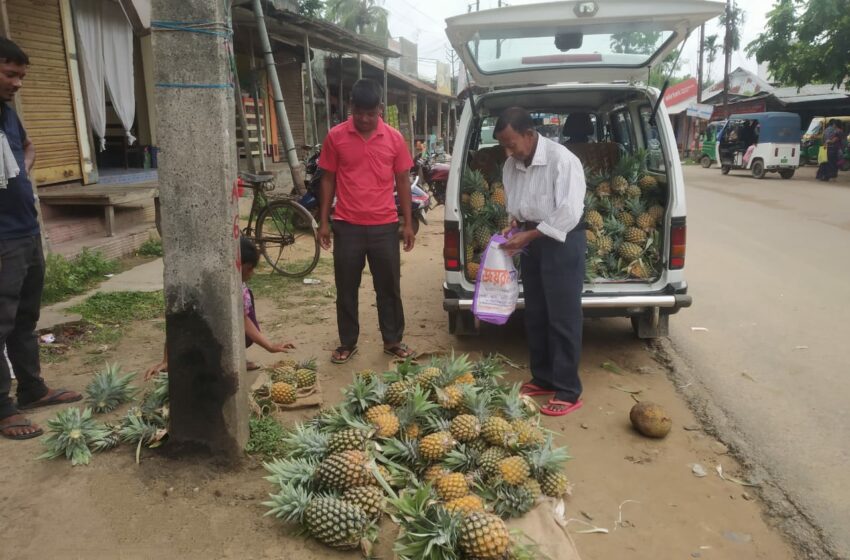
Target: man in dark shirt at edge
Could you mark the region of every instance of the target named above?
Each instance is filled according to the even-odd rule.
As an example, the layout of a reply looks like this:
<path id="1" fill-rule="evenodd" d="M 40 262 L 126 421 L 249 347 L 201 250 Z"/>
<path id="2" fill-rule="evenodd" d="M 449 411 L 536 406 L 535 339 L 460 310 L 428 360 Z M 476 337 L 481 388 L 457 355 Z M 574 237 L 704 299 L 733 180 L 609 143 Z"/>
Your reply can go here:
<path id="1" fill-rule="evenodd" d="M 29 62 L 27 55 L 13 42 L 5 38 L 0 38 L 0 130 L 4 134 L 0 141 L 0 158 L 10 151 L 19 169 L 16 177 L 6 164 L 1 166 L 8 182 L 5 188 L 0 187 L 0 354 L 4 345 L 17 379 L 17 405 L 11 397 L 12 378 L 6 358 L 0 355 L 0 435 L 12 439 L 27 439 L 41 435 L 43 430 L 24 417 L 19 410 L 78 401 L 83 397 L 78 393 L 65 390 L 50 390 L 41 378 L 38 343 L 35 331 L 39 316 L 45 269 L 33 190 L 29 175 L 35 160 L 35 150 L 18 116 L 10 104 L 21 87 Z M 9 150 L 4 149 L 3 143 L 8 143 Z"/>

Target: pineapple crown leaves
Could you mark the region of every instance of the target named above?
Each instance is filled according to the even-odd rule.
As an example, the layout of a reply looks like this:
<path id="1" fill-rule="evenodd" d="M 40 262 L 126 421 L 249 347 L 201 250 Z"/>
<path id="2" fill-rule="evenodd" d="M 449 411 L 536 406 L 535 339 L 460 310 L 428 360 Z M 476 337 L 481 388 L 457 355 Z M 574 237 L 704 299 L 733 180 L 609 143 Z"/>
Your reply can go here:
<path id="1" fill-rule="evenodd" d="M 486 420 L 491 414 L 491 410 L 494 403 L 494 392 L 480 387 L 466 386 L 463 391 L 463 400 L 464 404 L 471 414 L 475 416 L 482 422 Z"/>
<path id="2" fill-rule="evenodd" d="M 118 432 L 121 441 L 134 444 L 152 446 L 160 440 L 162 436 L 160 426 L 149 421 L 144 415 L 142 410 L 136 407 L 132 407 L 122 419 Z"/>
<path id="3" fill-rule="evenodd" d="M 427 416 L 436 409 L 439 408 L 437 404 L 430 401 L 428 391 L 418 386 L 414 386 L 409 392 L 409 397 L 405 403 L 397 412 L 398 417 L 402 425 L 407 426 L 414 423 Z"/>
<path id="4" fill-rule="evenodd" d="M 90 463 L 92 453 L 89 446 L 98 441 L 107 437 L 112 430 L 92 418 L 92 408 L 86 407 L 82 412 L 79 408 L 73 407 L 58 412 L 55 417 L 47 421 L 49 436 L 44 440 L 45 452 L 38 458 L 53 459 L 64 455 L 74 465 L 86 465 Z"/>
<path id="5" fill-rule="evenodd" d="M 405 440 L 397 438 L 390 438 L 383 441 L 380 446 L 380 453 L 375 456 L 380 459 L 382 463 L 392 463 L 414 467 L 421 462 L 421 457 L 419 451 L 419 445 L 417 440 Z"/>
<path id="6" fill-rule="evenodd" d="M 393 380 L 402 380 L 411 378 L 423 368 L 415 361 L 413 355 L 403 361 L 396 363 L 395 374 L 399 376 L 398 378 L 389 378 Z"/>
<path id="7" fill-rule="evenodd" d="M 459 444 L 458 447 L 448 452 L 442 463 L 446 468 L 454 472 L 468 472 L 473 471 L 478 468 L 478 463 L 480 456 L 480 452 L 473 448 L 464 444 Z"/>
<path id="8" fill-rule="evenodd" d="M 296 364 L 295 369 L 308 369 L 313 371 L 317 371 L 317 360 L 314 356 L 307 359 L 302 361 L 301 361 Z"/>
<path id="9" fill-rule="evenodd" d="M 363 414 L 366 410 L 372 406 L 383 402 L 386 390 L 386 385 L 383 380 L 375 376 L 370 379 L 366 379 L 362 377 L 355 376 L 353 382 L 343 390 L 345 406 L 348 411 L 354 414 Z"/>
<path id="10" fill-rule="evenodd" d="M 494 513 L 505 519 L 519 517 L 527 513 L 531 510 L 535 503 L 535 498 L 529 490 L 523 486 L 512 486 L 500 481 L 493 486 L 489 487 L 484 491 L 485 497 L 492 506 Z"/>
<path id="11" fill-rule="evenodd" d="M 486 180 L 483 174 L 479 171 L 466 167 L 463 172 L 461 179 L 461 189 L 463 193 L 470 194 L 477 191 L 483 191 L 486 187 Z"/>
<path id="12" fill-rule="evenodd" d="M 437 415 L 432 415 L 425 418 L 423 422 L 422 428 L 425 435 L 441 432 L 447 432 L 450 430 L 451 420 L 445 417 Z"/>
<path id="13" fill-rule="evenodd" d="M 571 457 L 566 447 L 555 447 L 553 444 L 553 437 L 550 433 L 547 437 L 545 444 L 532 448 L 525 452 L 524 456 L 531 468 L 532 475 L 537 478 L 549 472 L 560 471 L 564 465 Z"/>
<path id="14" fill-rule="evenodd" d="M 476 362 L 473 366 L 472 371 L 475 378 L 480 381 L 487 380 L 497 380 L 502 378 L 506 373 L 502 368 L 503 361 L 498 355 L 488 355 L 488 356 Z"/>
<path id="15" fill-rule="evenodd" d="M 282 438 L 282 443 L 288 457 L 294 459 L 317 457 L 321 458 L 327 455 L 329 436 L 321 432 L 315 427 L 299 423 Z"/>
<path id="16" fill-rule="evenodd" d="M 313 488 L 315 472 L 319 464 L 317 460 L 301 459 L 275 459 L 270 462 L 264 462 L 263 466 L 270 474 L 264 479 L 283 488 L 288 485 L 294 485 L 301 488 Z"/>
<path id="17" fill-rule="evenodd" d="M 423 485 L 403 493 L 399 498 L 389 500 L 394 509 L 393 520 L 401 526 L 402 530 L 394 546 L 394 551 L 400 560 L 460 560 L 458 538 L 460 526 L 460 517 L 449 513 L 436 502 L 430 485 Z"/>
<path id="18" fill-rule="evenodd" d="M 110 412 L 122 404 L 130 401 L 139 390 L 129 385 L 134 378 L 136 373 L 130 373 L 121 377 L 121 367 L 117 363 L 107 364 L 103 371 L 96 373 L 91 382 L 85 387 L 86 401 L 97 413 Z"/>
<path id="19" fill-rule="evenodd" d="M 276 494 L 269 494 L 270 500 L 261 503 L 270 509 L 264 514 L 267 516 L 271 515 L 288 523 L 295 523 L 299 524 L 302 522 L 304 513 L 309 504 L 317 497 L 309 490 L 306 487 L 290 483 L 281 486 L 280 491 Z"/>
<path id="20" fill-rule="evenodd" d="M 442 366 L 443 375 L 439 379 L 437 383 L 444 386 L 454 381 L 459 377 L 464 374 L 472 371 L 474 365 L 470 362 L 468 354 L 462 354 L 456 358 L 453 349 L 451 356 L 446 358 Z"/>
<path id="21" fill-rule="evenodd" d="M 514 384 L 508 391 L 502 393 L 497 396 L 497 403 L 505 415 L 508 420 L 524 419 L 532 416 L 537 413 L 537 406 L 534 400 L 521 394 L 521 384 Z"/>

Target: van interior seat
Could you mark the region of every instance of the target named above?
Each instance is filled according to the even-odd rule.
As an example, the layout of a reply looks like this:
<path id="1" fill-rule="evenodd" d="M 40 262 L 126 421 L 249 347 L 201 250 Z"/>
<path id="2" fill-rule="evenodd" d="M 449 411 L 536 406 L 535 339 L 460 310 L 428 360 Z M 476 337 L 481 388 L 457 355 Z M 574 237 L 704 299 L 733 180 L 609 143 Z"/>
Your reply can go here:
<path id="1" fill-rule="evenodd" d="M 608 172 L 612 170 L 620 160 L 620 156 L 622 149 L 619 144 L 612 142 L 602 142 L 598 143 L 568 143 L 565 145 L 572 153 L 578 157 L 584 167 L 595 172 Z"/>

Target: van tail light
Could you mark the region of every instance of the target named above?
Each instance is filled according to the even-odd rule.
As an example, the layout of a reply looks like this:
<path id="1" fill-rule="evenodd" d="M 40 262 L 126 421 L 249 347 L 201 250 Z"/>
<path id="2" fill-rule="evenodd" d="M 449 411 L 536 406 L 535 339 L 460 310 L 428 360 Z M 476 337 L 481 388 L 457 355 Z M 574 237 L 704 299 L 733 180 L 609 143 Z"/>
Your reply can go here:
<path id="1" fill-rule="evenodd" d="M 685 264 L 686 246 L 686 222 L 684 217 L 672 219 L 669 267 L 672 270 L 683 269 Z"/>
<path id="2" fill-rule="evenodd" d="M 776 148 L 775 149 L 775 157 L 778 157 L 779 155 L 779 151 L 778 147 Z"/>
<path id="3" fill-rule="evenodd" d="M 444 266 L 446 270 L 456 271 L 461 270 L 460 255 L 460 232 L 457 222 L 446 222 L 444 226 L 444 246 L 443 250 Z"/>

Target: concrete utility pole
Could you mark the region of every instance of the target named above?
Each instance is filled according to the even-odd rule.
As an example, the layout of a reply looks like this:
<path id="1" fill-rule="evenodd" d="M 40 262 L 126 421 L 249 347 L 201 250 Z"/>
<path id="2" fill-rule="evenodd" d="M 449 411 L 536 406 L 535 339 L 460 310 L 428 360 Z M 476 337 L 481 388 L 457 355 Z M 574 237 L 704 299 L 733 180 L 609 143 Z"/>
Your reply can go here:
<path id="1" fill-rule="evenodd" d="M 725 118 L 729 118 L 728 105 L 728 96 L 730 83 L 731 42 L 731 34 L 732 18 L 733 14 L 732 9 L 733 5 L 731 0 L 727 0 L 724 43 L 724 76 L 723 99 L 723 106 Z"/>
<path id="2" fill-rule="evenodd" d="M 699 49 L 698 76 L 698 83 L 697 102 L 702 103 L 702 96 L 704 76 L 704 56 L 705 34 L 705 23 L 700 26 L 699 42 L 700 40 Z"/>
<path id="3" fill-rule="evenodd" d="M 229 5 L 218 0 L 152 0 L 153 20 L 175 22 L 212 22 L 208 28 L 222 32 L 217 34 L 158 30 L 153 33 L 155 99 L 160 145 L 159 178 L 165 258 L 164 278 L 171 413 L 170 436 L 172 443 L 201 447 L 235 460 L 241 455 L 249 434 L 248 385 L 245 376 L 244 326 L 238 246 L 238 202 L 235 183 L 237 170 L 233 79 L 231 72 L 231 45 Z"/>

